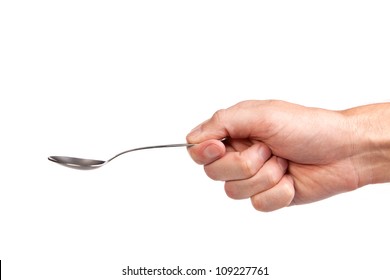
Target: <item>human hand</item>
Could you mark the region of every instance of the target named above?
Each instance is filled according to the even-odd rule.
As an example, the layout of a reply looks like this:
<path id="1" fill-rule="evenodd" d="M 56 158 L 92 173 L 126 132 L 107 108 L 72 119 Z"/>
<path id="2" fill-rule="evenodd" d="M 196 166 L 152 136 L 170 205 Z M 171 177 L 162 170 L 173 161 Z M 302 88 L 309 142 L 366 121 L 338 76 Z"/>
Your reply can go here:
<path id="1" fill-rule="evenodd" d="M 250 198 L 255 209 L 262 211 L 271 211 L 290 205 L 308 203 L 323 199 L 339 193 L 353 190 L 363 185 L 387 180 L 390 178 L 375 178 L 375 173 L 366 163 L 374 160 L 366 153 L 372 148 L 367 141 L 358 140 L 362 135 L 361 128 L 357 129 L 356 112 L 364 110 L 334 111 L 306 107 L 281 101 L 244 101 L 224 110 L 219 110 L 209 119 L 190 132 L 186 139 L 190 143 L 199 143 L 188 150 L 194 161 L 203 165 L 206 173 L 212 179 L 225 182 L 225 190 L 228 196 L 235 199 Z M 226 137 L 227 141 L 222 142 L 218 140 Z"/>

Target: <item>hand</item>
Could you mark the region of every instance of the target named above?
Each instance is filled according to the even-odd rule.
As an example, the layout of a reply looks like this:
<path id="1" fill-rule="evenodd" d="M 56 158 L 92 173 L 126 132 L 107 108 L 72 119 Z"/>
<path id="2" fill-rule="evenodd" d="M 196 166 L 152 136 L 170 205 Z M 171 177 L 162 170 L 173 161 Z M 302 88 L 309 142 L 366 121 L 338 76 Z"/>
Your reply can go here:
<path id="1" fill-rule="evenodd" d="M 367 141 L 360 141 L 362 129 L 357 127 L 355 115 L 358 110 L 342 111 L 332 111 L 323 109 L 306 107 L 281 101 L 244 101 L 227 109 L 218 111 L 209 119 L 193 130 L 187 137 L 188 143 L 200 143 L 188 149 L 194 161 L 203 165 L 207 175 L 214 180 L 225 181 L 225 190 L 228 196 L 235 199 L 250 198 L 255 209 L 262 211 L 271 211 L 290 205 L 308 203 L 323 199 L 336 194 L 353 190 L 365 184 L 373 183 L 375 175 L 371 168 L 367 168 L 367 161 L 374 162 L 368 152 L 371 148 Z M 225 144 L 218 140 L 228 137 Z M 390 178 L 378 178 L 383 181 Z"/>

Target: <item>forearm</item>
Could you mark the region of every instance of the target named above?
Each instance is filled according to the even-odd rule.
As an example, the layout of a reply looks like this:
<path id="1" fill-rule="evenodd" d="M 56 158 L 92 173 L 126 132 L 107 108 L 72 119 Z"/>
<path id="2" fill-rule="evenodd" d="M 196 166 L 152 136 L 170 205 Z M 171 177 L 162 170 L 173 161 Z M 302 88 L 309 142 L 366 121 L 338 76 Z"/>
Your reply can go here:
<path id="1" fill-rule="evenodd" d="M 352 160 L 353 160 L 359 175 L 359 185 L 361 186 L 369 184 L 390 182 L 390 103 L 380 103 L 353 108 L 343 112 L 349 121 L 348 122 L 353 129 L 351 136 L 351 140 L 353 153 Z"/>

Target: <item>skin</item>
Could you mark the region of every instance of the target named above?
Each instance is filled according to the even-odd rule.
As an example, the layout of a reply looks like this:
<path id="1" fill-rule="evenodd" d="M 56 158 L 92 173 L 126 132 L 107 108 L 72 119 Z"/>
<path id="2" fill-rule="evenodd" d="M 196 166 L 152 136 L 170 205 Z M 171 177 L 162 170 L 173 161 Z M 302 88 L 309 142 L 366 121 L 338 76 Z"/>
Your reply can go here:
<path id="1" fill-rule="evenodd" d="M 227 109 L 219 110 L 210 118 L 191 131 L 187 137 L 187 142 L 199 144 L 188 149 L 190 155 L 195 162 L 204 166 L 205 173 L 212 179 L 225 182 L 225 193 L 233 199 L 243 199 L 250 198 L 254 208 L 264 212 L 276 210 L 290 205 L 310 203 L 341 193 L 350 191 L 369 184 L 390 182 L 390 103 L 375 104 L 358 107 L 342 111 L 335 111 L 318 108 L 312 108 L 277 100 L 259 101 L 243 101 Z M 222 138 L 228 138 L 222 142 Z"/>

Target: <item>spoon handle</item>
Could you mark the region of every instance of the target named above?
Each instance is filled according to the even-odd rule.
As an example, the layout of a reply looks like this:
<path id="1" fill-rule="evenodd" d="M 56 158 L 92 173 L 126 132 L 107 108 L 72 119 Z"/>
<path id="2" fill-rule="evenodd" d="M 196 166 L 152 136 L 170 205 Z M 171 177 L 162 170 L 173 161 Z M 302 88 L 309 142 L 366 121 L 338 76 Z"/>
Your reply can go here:
<path id="1" fill-rule="evenodd" d="M 107 161 L 108 162 L 126 153 L 127 153 L 140 150 L 153 149 L 162 148 L 179 147 L 191 147 L 197 144 L 181 143 L 179 144 L 172 144 L 158 145 L 141 147 L 128 150 L 122 152 L 116 155 Z"/>

